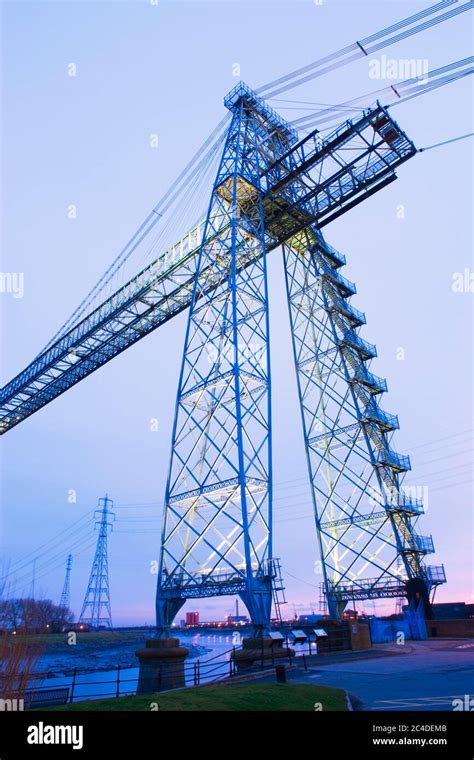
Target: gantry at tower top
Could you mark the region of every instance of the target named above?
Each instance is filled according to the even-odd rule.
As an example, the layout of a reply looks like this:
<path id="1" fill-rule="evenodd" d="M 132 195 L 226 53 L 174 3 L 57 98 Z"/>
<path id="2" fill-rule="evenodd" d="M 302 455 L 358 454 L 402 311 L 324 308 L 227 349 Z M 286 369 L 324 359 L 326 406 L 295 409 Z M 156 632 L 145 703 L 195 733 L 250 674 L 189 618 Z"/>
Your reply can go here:
<path id="1" fill-rule="evenodd" d="M 189 305 L 202 231 L 202 224 L 179 231 L 179 238 L 164 246 L 156 259 L 97 306 L 86 298 L 84 308 L 79 308 L 34 360 L 0 391 L 0 434 L 6 432 Z M 267 242 L 267 251 L 281 244 L 285 236 L 314 221 L 320 228 L 394 179 L 394 167 L 408 156 L 413 148 L 392 142 L 391 149 L 382 157 L 383 144 L 378 151 L 382 164 L 369 160 L 374 158 L 371 128 L 375 126 L 387 147 L 391 139 L 388 123 L 384 131 L 382 110 L 372 109 L 368 117 L 345 122 L 320 144 L 316 129 L 298 145 L 295 128 L 284 121 L 258 96 L 253 101 L 264 123 L 272 124 L 289 143 L 289 156 L 281 156 L 274 172 L 282 183 L 280 194 L 276 182 L 266 200 L 266 222 L 271 212 L 271 233 Z M 335 52 L 281 77 L 259 88 L 266 98 L 273 97 L 332 71 L 454 19 L 472 8 L 472 0 L 443 0 L 359 39 Z M 473 73 L 471 56 L 429 72 L 428 82 L 422 83 L 415 77 L 381 89 L 378 93 L 384 102 L 401 103 Z M 163 211 L 203 165 L 211 153 L 199 151 L 169 190 L 150 213 L 91 292 L 102 293 L 98 288 L 118 261 L 118 267 L 151 232 L 161 220 Z M 293 124 L 302 129 L 344 117 L 348 109 L 361 108 L 374 101 L 374 92 L 296 120 Z M 285 186 L 294 170 L 300 173 L 298 203 L 292 208 L 288 208 Z M 314 177 L 306 189 L 300 175 L 308 168 Z M 352 163 L 347 150 L 353 146 L 359 165 Z M 236 94 L 235 90 L 227 98 L 228 105 Z M 212 135 L 204 142 L 203 149 L 210 144 Z M 391 167 L 383 162 L 391 157 Z M 371 165 L 363 168 L 366 157 Z M 368 143 L 363 140 L 369 134 Z"/>

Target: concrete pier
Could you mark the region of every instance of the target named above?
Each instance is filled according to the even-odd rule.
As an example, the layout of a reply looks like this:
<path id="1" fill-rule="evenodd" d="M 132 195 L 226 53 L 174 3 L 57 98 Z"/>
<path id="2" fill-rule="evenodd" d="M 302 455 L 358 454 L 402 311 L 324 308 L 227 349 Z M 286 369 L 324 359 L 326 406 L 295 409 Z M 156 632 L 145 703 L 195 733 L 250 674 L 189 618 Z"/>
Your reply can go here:
<path id="1" fill-rule="evenodd" d="M 145 647 L 136 651 L 140 664 L 137 694 L 151 694 L 168 689 L 181 688 L 185 686 L 185 679 L 184 662 L 189 653 L 188 649 L 180 646 L 179 638 L 156 638 L 147 640 Z"/>

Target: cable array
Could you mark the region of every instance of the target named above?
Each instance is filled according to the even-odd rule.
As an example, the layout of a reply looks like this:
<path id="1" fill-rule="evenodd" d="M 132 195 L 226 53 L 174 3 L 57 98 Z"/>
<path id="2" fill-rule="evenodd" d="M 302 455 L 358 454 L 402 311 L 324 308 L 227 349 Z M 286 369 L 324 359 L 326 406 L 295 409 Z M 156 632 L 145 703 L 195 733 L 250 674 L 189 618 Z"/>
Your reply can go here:
<path id="1" fill-rule="evenodd" d="M 266 98 L 270 98 L 287 91 L 357 60 L 426 30 L 471 9 L 474 4 L 472 0 L 460 5 L 457 0 L 445 0 L 419 12 L 337 51 L 281 77 L 259 88 L 257 92 Z M 415 23 L 423 19 L 427 19 L 421 23 Z M 446 10 L 450 6 L 455 6 Z"/>

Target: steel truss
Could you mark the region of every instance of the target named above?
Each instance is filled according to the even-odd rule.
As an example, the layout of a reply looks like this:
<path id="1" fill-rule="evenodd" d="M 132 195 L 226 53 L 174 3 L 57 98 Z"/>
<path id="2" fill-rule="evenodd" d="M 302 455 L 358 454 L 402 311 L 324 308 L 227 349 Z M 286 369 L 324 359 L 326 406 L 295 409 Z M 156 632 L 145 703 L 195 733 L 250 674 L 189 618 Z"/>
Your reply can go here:
<path id="1" fill-rule="evenodd" d="M 233 93 L 245 94 L 248 107 L 258 107 L 262 124 L 279 123 L 279 131 L 273 134 L 263 128 L 261 179 L 267 253 L 313 222 L 321 227 L 396 179 L 395 168 L 416 153 L 414 146 L 382 107 L 378 106 L 354 121 L 348 120 L 323 140 L 316 129 L 298 143 L 295 134 L 266 104 L 242 84 Z M 5 433 L 190 305 L 202 238 L 204 224 L 201 223 L 118 290 L 42 353 L 0 391 L 0 434 Z M 210 272 L 205 284 L 211 291 L 216 285 L 215 276 Z M 239 258 L 237 266 L 245 266 L 245 258 Z"/>
<path id="2" fill-rule="evenodd" d="M 72 556 L 73 555 L 69 554 L 67 560 L 66 567 L 66 571 L 65 578 L 61 595 L 60 600 L 59 606 L 67 610 L 69 609 L 70 603 L 70 579 L 72 563 Z"/>
<path id="3" fill-rule="evenodd" d="M 381 107 L 339 128 L 324 142 L 315 133 L 298 142 L 279 117 L 242 84 L 225 99 L 233 117 L 206 219 L 189 317 L 178 393 L 167 489 L 157 601 L 158 630 L 163 635 L 187 598 L 238 593 L 246 604 L 257 632 L 269 627 L 273 570 L 271 550 L 271 425 L 267 294 L 265 252 L 283 241 L 296 365 L 319 539 L 330 612 L 339 617 L 348 599 L 399 595 L 409 578 L 428 578 L 421 556 L 433 550 L 431 538 L 416 535 L 411 520 L 422 513 L 422 505 L 400 489 L 399 474 L 409 468 L 409 460 L 390 448 L 390 435 L 398 426 L 398 418 L 383 411 L 375 398 L 386 390 L 386 382 L 369 372 L 365 364 L 377 351 L 357 334 L 366 317 L 348 301 L 356 287 L 338 271 L 346 259 L 325 243 L 318 227 L 395 177 L 393 168 L 414 153 L 414 146 Z M 344 161 L 336 152 L 344 145 Z"/>
<path id="4" fill-rule="evenodd" d="M 262 174 L 275 154 L 275 146 L 286 146 L 291 136 L 277 116 L 248 92 L 238 90 L 225 100 L 233 115 L 206 218 L 189 315 L 178 392 L 167 486 L 157 599 L 157 625 L 159 633 L 166 634 L 175 614 L 188 597 L 238 593 L 248 608 L 257 634 L 269 629 L 273 575 L 271 537 L 271 400 L 268 334 L 268 304 Z"/>
<path id="5" fill-rule="evenodd" d="M 381 408 L 380 400 L 387 387 L 386 381 L 371 372 L 367 365 L 376 355 L 376 348 L 360 336 L 359 329 L 365 322 L 365 315 L 349 302 L 357 287 L 339 272 L 346 259 L 326 243 L 320 232 L 314 227 L 301 233 L 284 246 L 284 259 L 294 355 L 315 517 L 322 561 L 325 587 L 330 614 L 339 617 L 349 600 L 399 596 L 405 593 L 408 579 L 423 578 L 428 589 L 444 580 L 442 568 L 426 568 L 423 562 L 425 555 L 434 551 L 432 538 L 418 535 L 414 526 L 423 511 L 422 502 L 403 490 L 400 477 L 410 468 L 409 457 L 395 452 L 391 442 L 393 433 L 399 426 L 397 417 Z"/>
<path id="6" fill-rule="evenodd" d="M 174 420 L 156 603 L 158 631 L 165 634 L 185 599 L 239 593 L 249 611 L 258 634 L 269 626 L 272 589 L 279 573 L 272 555 L 271 401 L 266 253 L 282 244 L 295 360 L 309 470 L 326 593 L 331 614 L 339 616 L 349 600 L 401 596 L 410 581 L 420 581 L 428 591 L 445 580 L 443 567 L 425 567 L 424 556 L 434 550 L 431 537 L 417 535 L 415 526 L 424 506 L 401 488 L 402 475 L 410 468 L 409 458 L 396 452 L 390 443 L 399 421 L 378 403 L 388 384 L 367 367 L 377 350 L 358 333 L 366 318 L 350 301 L 357 288 L 339 272 L 346 258 L 326 243 L 319 229 L 397 178 L 394 170 L 417 152 L 413 144 L 380 104 L 356 119 L 346 121 L 323 140 L 316 129 L 299 141 L 296 132 L 254 92 L 241 82 L 224 100 L 233 115 L 205 220 L 44 351 L 0 392 L 0 433 L 5 432 L 179 312 L 190 307 Z"/>

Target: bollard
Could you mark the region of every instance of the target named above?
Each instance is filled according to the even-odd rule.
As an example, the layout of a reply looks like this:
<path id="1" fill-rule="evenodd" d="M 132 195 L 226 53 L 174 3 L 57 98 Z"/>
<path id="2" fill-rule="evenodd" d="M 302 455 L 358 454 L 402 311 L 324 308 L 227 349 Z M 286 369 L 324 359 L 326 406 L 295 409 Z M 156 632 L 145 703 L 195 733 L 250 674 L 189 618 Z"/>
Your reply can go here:
<path id="1" fill-rule="evenodd" d="M 276 677 L 277 683 L 286 683 L 287 679 L 286 678 L 286 666 L 284 665 L 277 665 L 275 669 L 276 673 Z"/>

